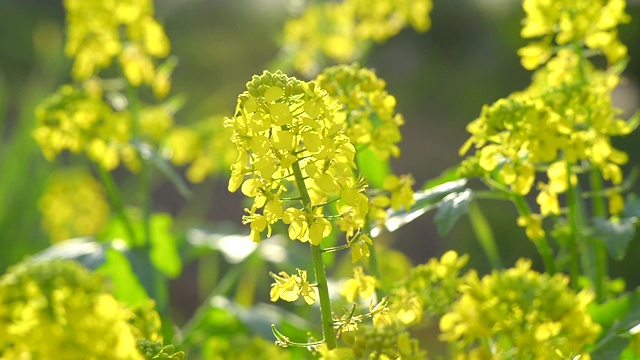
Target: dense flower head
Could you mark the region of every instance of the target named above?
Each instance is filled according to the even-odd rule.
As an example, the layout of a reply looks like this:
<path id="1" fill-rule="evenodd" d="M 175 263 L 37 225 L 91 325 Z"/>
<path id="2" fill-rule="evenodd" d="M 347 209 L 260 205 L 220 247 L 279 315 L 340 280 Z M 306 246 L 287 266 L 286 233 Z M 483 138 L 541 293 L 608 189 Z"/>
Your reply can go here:
<path id="1" fill-rule="evenodd" d="M 589 62 L 581 61 L 578 54 L 570 49 L 564 49 L 534 74 L 534 81 L 530 87 L 484 107 L 479 118 L 470 123 L 467 128 L 472 135 L 460 152 L 464 153 L 474 144 L 477 150 L 474 156 L 480 171 L 493 176 L 515 193 L 526 196 L 535 185 L 538 192 L 537 199 L 541 215 L 560 214 L 562 210 L 557 195 L 564 193 L 579 180 L 575 174 L 594 168 L 598 170 L 604 179 L 617 186 L 623 181 L 621 166 L 629 160 L 627 154 L 613 147 L 610 137 L 629 134 L 633 129 L 632 125 L 619 117 L 621 111 L 613 107 L 611 94 L 619 81 L 619 74 L 612 68 L 606 71 L 595 69 Z M 529 229 L 528 235 L 544 235 L 531 227 L 533 219 L 522 219 L 521 223 Z M 622 210 L 617 197 L 609 211 L 614 214 Z"/>
<path id="2" fill-rule="evenodd" d="M 495 270 L 490 274 L 481 278 L 473 271 L 464 276 L 464 285 L 459 287 L 462 294 L 440 321 L 441 339 L 452 343 L 458 359 L 497 358 L 565 359 L 585 354 L 585 345 L 595 340 L 600 330 L 599 325 L 594 322 L 589 314 L 587 307 L 594 297 L 585 291 L 577 293 L 568 287 L 569 280 L 565 275 L 557 274 L 552 276 L 531 270 L 531 261 L 519 260 L 515 267 L 502 271 Z"/>
<path id="3" fill-rule="evenodd" d="M 76 168 L 61 170 L 50 175 L 45 187 L 44 192 L 39 201 L 38 206 L 43 216 L 42 223 L 43 228 L 49 235 L 53 242 L 80 236 L 97 235 L 106 225 L 109 215 L 109 206 L 105 198 L 105 192 L 101 184 L 87 172 Z"/>
<path id="4" fill-rule="evenodd" d="M 459 296 L 458 288 L 461 284 L 460 272 L 469 260 L 467 255 L 459 256 L 455 251 L 449 250 L 439 258 L 434 258 L 425 263 L 412 268 L 405 279 L 395 284 L 389 298 L 389 312 L 394 319 L 406 325 L 420 323 L 424 317 L 439 316 L 446 312 Z"/>
<path id="5" fill-rule="evenodd" d="M 589 49 L 598 51 L 605 55 L 609 63 L 614 63 L 626 56 L 627 48 L 619 40 L 617 36 L 617 26 L 630 20 L 629 16 L 625 13 L 626 0 L 597 0 L 591 1 L 569 0 L 525 0 L 523 6 L 526 13 L 521 34 L 522 38 L 540 38 L 536 41 L 519 50 L 523 66 L 528 69 L 534 69 L 546 62 L 554 53 L 553 44 L 572 47 L 579 46 L 584 46 Z"/>
<path id="6" fill-rule="evenodd" d="M 97 91 L 91 88 L 77 87 L 70 85 L 65 85 L 52 95 L 43 101 L 36 109 L 37 126 L 33 135 L 47 159 L 52 160 L 65 150 L 75 153 L 85 153 L 93 161 L 98 163 L 108 170 L 115 169 L 121 162 L 125 162 L 131 170 L 138 167 L 135 156 L 135 148 L 128 143 L 131 136 L 131 114 L 127 111 L 116 111 L 103 100 L 101 91 Z"/>
<path id="7" fill-rule="evenodd" d="M 137 351 L 135 333 L 129 322 L 133 314 L 108 293 L 104 292 L 102 279 L 98 275 L 91 273 L 75 262 L 64 260 L 56 260 L 49 262 L 37 262 L 29 260 L 11 268 L 0 279 L 0 357 L 8 359 L 38 358 L 43 360 L 52 359 L 104 359 L 143 360 L 142 355 Z"/>
<path id="8" fill-rule="evenodd" d="M 153 17 L 153 0 L 131 0 L 121 1 L 99 0 L 88 1 L 78 0 L 65 0 L 64 4 L 67 12 L 67 27 L 68 38 L 65 51 L 68 56 L 75 58 L 72 71 L 73 77 L 77 80 L 84 80 L 94 75 L 101 69 L 108 67 L 116 56 L 129 83 L 135 86 L 165 81 L 162 74 L 158 74 L 153 60 L 168 56 L 170 45 L 163 29 Z M 161 90 L 156 95 L 163 95 Z"/>
<path id="9" fill-rule="evenodd" d="M 285 25 L 283 50 L 291 56 L 296 70 L 305 74 L 316 74 L 324 66 L 323 61 L 325 57 L 338 62 L 350 62 L 354 60 L 363 52 L 365 44 L 370 40 L 382 42 L 395 35 L 408 26 L 412 26 L 415 30 L 423 32 L 428 30 L 430 26 L 429 14 L 432 8 L 432 0 L 388 0 L 371 2 L 363 0 L 348 0 L 340 2 L 317 2 L 311 3 L 300 17 L 289 20 Z"/>
<path id="10" fill-rule="evenodd" d="M 356 176 L 354 160 L 355 148 L 343 131 L 344 116 L 339 113 L 339 104 L 332 100 L 315 82 L 305 82 L 288 76 L 279 71 L 272 73 L 266 71 L 260 76 L 255 76 L 247 85 L 247 90 L 239 96 L 235 116 L 225 120 L 225 125 L 233 130 L 232 140 L 238 149 L 239 157 L 231 167 L 230 191 L 241 189 L 242 193 L 254 200 L 243 221 L 251 226 L 251 238 L 257 242 L 265 229 L 270 237 L 271 225 L 281 220 L 288 225 L 288 234 L 290 238 L 317 245 L 331 233 L 332 225 L 323 212 L 326 205 L 335 203 L 339 215 L 338 226 L 350 236 L 355 236 L 364 225 L 368 208 L 367 196 L 363 194 L 367 181 Z M 290 203 L 300 205 L 285 207 Z"/>
<path id="11" fill-rule="evenodd" d="M 315 80 L 330 96 L 335 98 L 342 104 L 342 108 L 345 118 L 345 132 L 356 147 L 369 147 L 381 158 L 386 159 L 390 155 L 397 157 L 400 152 L 397 144 L 401 139 L 399 128 L 404 122 L 402 115 L 395 112 L 396 99 L 385 90 L 386 84 L 383 79 L 378 78 L 371 69 L 363 68 L 356 64 L 342 65 L 326 68 Z"/>
<path id="12" fill-rule="evenodd" d="M 227 171 L 237 158 L 238 154 L 230 140 L 233 133 L 232 129 L 223 126 L 222 116 L 215 116 L 188 126 L 176 126 L 170 131 L 166 141 L 166 152 L 173 163 L 180 166 L 189 164 L 185 173 L 188 180 L 194 183 L 202 182 L 207 176 L 217 174 L 223 171 Z"/>
<path id="13" fill-rule="evenodd" d="M 421 349 L 417 339 L 413 339 L 410 334 L 402 325 L 393 323 L 374 326 L 360 326 L 358 330 L 345 336 L 345 342 L 347 342 L 352 352 L 344 359 L 407 359 L 418 360 L 427 358 L 427 352 Z M 330 359 L 330 357 L 323 355 L 322 359 Z M 328 351 L 324 351 L 328 355 Z"/>

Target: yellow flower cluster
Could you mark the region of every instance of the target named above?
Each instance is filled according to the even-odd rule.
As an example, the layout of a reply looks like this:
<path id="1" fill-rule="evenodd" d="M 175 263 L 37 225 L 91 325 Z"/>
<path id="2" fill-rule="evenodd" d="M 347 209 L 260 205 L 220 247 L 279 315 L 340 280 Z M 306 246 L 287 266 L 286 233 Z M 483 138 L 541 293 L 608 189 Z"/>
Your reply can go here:
<path id="1" fill-rule="evenodd" d="M 39 201 L 38 205 L 43 217 L 42 224 L 45 231 L 49 234 L 51 241 L 55 242 L 79 236 L 97 235 L 106 225 L 109 215 L 109 206 L 105 199 L 104 190 L 99 182 L 88 173 L 80 169 L 66 169 L 53 173 L 48 180 L 44 192 Z"/>
<path id="2" fill-rule="evenodd" d="M 138 352 L 135 334 L 139 333 L 128 323 L 134 315 L 111 295 L 102 290 L 102 278 L 89 272 L 77 263 L 63 260 L 56 260 L 49 262 L 39 262 L 28 261 L 13 267 L 0 278 L 0 359 L 35 359 L 50 360 L 70 359 L 141 360 L 145 358 Z"/>
<path id="3" fill-rule="evenodd" d="M 166 147 L 169 152 L 168 156 L 174 164 L 181 166 L 189 164 L 186 174 L 188 180 L 194 183 L 202 182 L 208 175 L 217 173 L 224 169 L 229 169 L 239 155 L 231 143 L 232 129 L 223 126 L 222 117 L 212 117 L 187 127 L 174 127 L 167 138 Z"/>
<path id="4" fill-rule="evenodd" d="M 323 349 L 319 351 L 322 355 L 321 359 L 328 360 L 337 360 L 374 359 L 389 360 L 396 359 L 419 360 L 427 359 L 427 352 L 421 349 L 418 340 L 411 337 L 410 333 L 403 327 L 397 324 L 387 324 L 379 326 L 363 326 L 354 332 L 344 337 L 350 348 L 337 348 L 330 351 Z"/>
<path id="5" fill-rule="evenodd" d="M 273 341 L 269 341 L 259 336 L 250 336 L 242 333 L 232 335 L 222 334 L 209 338 L 204 341 L 204 345 L 203 358 L 211 360 L 225 360 L 229 359 L 240 360 L 273 359 L 290 360 L 292 357 L 292 353 L 286 349 L 273 345 Z"/>
<path id="6" fill-rule="evenodd" d="M 432 8 L 432 0 L 383 0 L 372 2 L 364 0 L 346 0 L 341 2 L 315 2 L 310 5 L 301 17 L 289 20 L 285 25 L 284 32 L 284 44 L 283 49 L 293 57 L 293 64 L 296 70 L 305 74 L 313 74 L 318 72 L 321 67 L 324 56 L 339 62 L 349 62 L 358 57 L 366 42 L 372 40 L 381 42 L 397 34 L 400 30 L 409 25 L 419 32 L 427 31 L 430 26 L 429 14 Z"/>
<path id="7" fill-rule="evenodd" d="M 545 36 L 548 54 L 534 61 L 526 49 L 521 50 L 525 67 L 533 69 L 541 65 L 534 74 L 532 84 L 526 89 L 483 108 L 479 117 L 468 125 L 467 129 L 472 135 L 459 152 L 464 155 L 474 144 L 477 150 L 471 161 L 465 161 L 465 172 L 488 174 L 515 194 L 527 195 L 535 185 L 538 191 L 536 200 L 542 216 L 562 214 L 562 208 L 558 196 L 577 184 L 577 174 L 595 169 L 615 187 L 604 192 L 609 199 L 609 212 L 614 215 L 619 213 L 624 206 L 621 195 L 613 189 L 623 181 L 621 166 L 629 160 L 627 154 L 613 147 L 610 137 L 629 134 L 634 128 L 631 124 L 619 118 L 621 111 L 613 106 L 612 93 L 619 82 L 619 74 L 623 66 L 614 63 L 606 70 L 598 70 L 587 57 L 587 49 L 602 49 L 610 62 L 617 61 L 627 53 L 615 37 L 617 24 L 626 21 L 623 1 L 588 1 L 524 1 L 527 17 L 523 31 L 524 37 Z M 517 222 L 527 229 L 527 235 L 534 240 L 544 236 L 540 216 L 534 214 L 521 217 Z M 594 45 L 594 38 L 606 37 L 611 41 Z M 552 50 L 551 45 L 554 40 L 560 45 Z M 536 180 L 542 171 L 544 181 Z M 468 169 L 474 166 L 480 169 Z"/>
<path id="8" fill-rule="evenodd" d="M 386 84 L 384 80 L 378 78 L 372 70 L 363 68 L 356 64 L 342 65 L 326 68 L 315 80 L 330 96 L 336 98 L 342 105 L 342 111 L 346 119 L 344 129 L 346 134 L 355 146 L 368 147 L 380 158 L 385 159 L 391 156 L 397 157 L 400 152 L 397 144 L 401 139 L 399 127 L 405 123 L 402 115 L 395 112 L 396 99 L 385 90 Z"/>
<path id="9" fill-rule="evenodd" d="M 102 92 L 93 88 L 88 89 L 65 85 L 39 105 L 36 110 L 37 127 L 34 131 L 33 135 L 47 159 L 52 160 L 65 150 L 75 153 L 85 152 L 91 160 L 98 163 L 107 170 L 116 169 L 122 160 L 131 170 L 138 167 L 134 146 L 127 143 L 131 136 L 131 115 L 128 111 L 115 112 L 102 98 Z"/>
<path id="10" fill-rule="evenodd" d="M 100 0 L 89 1 L 79 0 L 64 0 L 67 15 L 68 37 L 65 50 L 67 56 L 75 58 L 72 71 L 75 80 L 85 80 L 96 74 L 99 70 L 109 66 L 116 56 L 130 85 L 137 86 L 144 84 L 151 85 L 158 96 L 162 98 L 167 92 L 167 75 L 155 70 L 154 59 L 163 58 L 169 54 L 170 45 L 162 27 L 153 18 L 153 0 L 128 0 L 122 1 Z"/>
<path id="11" fill-rule="evenodd" d="M 627 154 L 614 148 L 611 143 L 611 136 L 629 134 L 634 128 L 618 117 L 620 111 L 613 107 L 611 93 L 619 81 L 618 74 L 612 71 L 600 71 L 586 65 L 577 67 L 578 55 L 571 50 L 563 50 L 536 73 L 533 84 L 523 92 L 516 93 L 489 106 L 484 107 L 479 118 L 470 123 L 467 128 L 472 135 L 460 151 L 463 155 L 473 143 L 478 149 L 475 155 L 478 159 L 478 165 L 486 173 L 497 172 L 499 179 L 515 193 L 525 195 L 529 193 L 536 179 L 536 172 L 542 170 L 546 173 L 547 183 L 539 182 L 537 199 L 542 216 L 561 213 L 558 195 L 567 191 L 570 184 L 575 185 L 577 181 L 575 173 L 580 171 L 579 164 L 586 164 L 599 169 L 604 179 L 615 185 L 621 184 L 623 178 L 620 166 L 627 162 Z M 620 206 L 611 210 L 620 211 Z"/>
<path id="12" fill-rule="evenodd" d="M 619 41 L 616 28 L 619 24 L 629 22 L 630 18 L 625 12 L 626 0 L 598 0 L 588 1 L 566 0 L 524 0 L 523 5 L 526 15 L 521 33 L 522 38 L 542 38 L 518 50 L 523 66 L 527 69 L 532 70 L 545 63 L 554 54 L 553 43 L 571 48 L 585 46 L 589 49 L 602 52 L 610 63 L 614 63 L 626 56 L 628 48 Z"/>
<path id="13" fill-rule="evenodd" d="M 332 232 L 332 225 L 322 212 L 327 204 L 334 204 L 338 214 L 338 223 L 349 239 L 360 234 L 368 211 L 368 198 L 363 193 L 367 184 L 364 179 L 356 177 L 354 169 L 355 148 L 343 132 L 344 116 L 340 116 L 339 105 L 313 82 L 304 82 L 279 72 L 271 73 L 266 71 L 260 76 L 255 76 L 247 85 L 247 90 L 239 96 L 235 116 L 226 119 L 225 125 L 233 129 L 232 140 L 238 149 L 239 157 L 232 167 L 229 190 L 233 192 L 240 188 L 243 193 L 255 200 L 243 220 L 251 226 L 251 238 L 258 242 L 263 231 L 267 230 L 267 237 L 271 232 L 271 225 L 281 220 L 288 225 L 288 234 L 290 238 L 317 245 Z M 301 205 L 284 208 L 284 199 L 291 199 Z"/>
<path id="14" fill-rule="evenodd" d="M 170 76 L 176 61 L 172 59 L 157 67 L 156 60 L 167 56 L 169 52 L 169 42 L 162 28 L 153 18 L 153 4 L 151 0 L 131 0 L 121 1 L 99 0 L 92 1 L 64 0 L 67 13 L 67 31 L 66 54 L 74 59 L 72 74 L 78 84 L 62 86 L 55 94 L 44 100 L 36 110 L 37 126 L 33 134 L 47 159 L 52 160 L 65 149 L 77 153 L 85 152 L 89 158 L 107 170 L 113 170 L 123 163 L 132 171 L 138 171 L 140 159 L 131 139 L 156 144 L 162 140 L 173 124 L 174 105 L 169 102 L 155 106 L 144 106 L 135 95 L 125 97 L 122 93 L 127 83 L 133 87 L 149 84 L 157 98 L 164 98 L 170 90 Z M 99 71 L 109 67 L 116 56 L 126 81 L 119 79 L 99 79 Z"/>
<path id="15" fill-rule="evenodd" d="M 580 355 L 585 355 L 585 345 L 595 340 L 601 329 L 590 317 L 587 307 L 593 298 L 592 294 L 584 292 L 576 293 L 568 287 L 569 280 L 566 276 L 559 274 L 552 276 L 531 270 L 531 261 L 519 260 L 515 267 L 501 272 L 496 270 L 480 279 L 473 270 L 464 277 L 464 285 L 459 287 L 462 294 L 452 307 L 453 308 L 440 319 L 441 339 L 452 343 L 457 359 L 504 359 L 508 358 L 547 359 L 570 359 Z"/>
<path id="16" fill-rule="evenodd" d="M 389 297 L 388 309 L 390 316 L 405 325 L 419 324 L 425 315 L 429 316 L 438 316 L 444 314 L 459 296 L 458 288 L 461 284 L 460 271 L 467 263 L 468 255 L 460 256 L 454 251 L 449 250 L 439 258 L 433 258 L 428 263 L 419 265 L 411 269 L 406 279 L 394 285 Z"/>

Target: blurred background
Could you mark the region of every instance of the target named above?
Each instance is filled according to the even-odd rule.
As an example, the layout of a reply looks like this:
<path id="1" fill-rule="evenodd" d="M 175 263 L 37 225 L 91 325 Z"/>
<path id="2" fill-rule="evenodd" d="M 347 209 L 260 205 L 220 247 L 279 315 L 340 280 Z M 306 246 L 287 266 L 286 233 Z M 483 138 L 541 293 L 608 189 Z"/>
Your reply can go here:
<path id="1" fill-rule="evenodd" d="M 400 157 L 392 161 L 395 173 L 412 173 L 418 187 L 459 162 L 458 149 L 467 138 L 466 124 L 477 117 L 482 107 L 528 85 L 531 73 L 521 67 L 516 51 L 526 43 L 519 35 L 523 13 L 519 0 L 434 0 L 431 29 L 423 35 L 409 29 L 375 47 L 365 63 L 387 82 L 388 92 L 397 98 L 397 109 L 406 119 Z M 0 273 L 26 256 L 46 248 L 51 243 L 42 229 L 38 204 L 46 179 L 56 165 L 45 160 L 31 135 L 35 122 L 33 111 L 38 102 L 69 80 L 71 61 L 64 56 L 64 13 L 61 1 L 1 0 L 0 5 Z M 278 54 L 283 23 L 291 14 L 293 0 L 158 0 L 156 4 L 156 18 L 164 25 L 179 63 L 173 75 L 173 94 L 187 94 L 187 103 L 176 115 L 177 124 L 188 124 L 211 116 L 232 114 L 237 98 L 252 75 L 261 73 Z M 221 177 L 190 186 L 195 197 L 185 201 L 172 185 L 161 178 L 154 184 L 154 211 L 175 215 L 175 226 L 216 226 L 227 223 L 239 224 L 245 206 L 241 194 L 228 194 L 226 178 Z M 471 254 L 470 266 L 484 273 L 490 269 L 465 217 L 444 238 L 437 235 L 431 213 L 395 232 L 388 240 L 393 247 L 409 255 L 414 263 L 422 262 L 449 249 Z M 509 267 L 520 257 L 531 257 L 540 269 L 540 263 L 533 246 L 515 222 L 517 216 L 512 204 L 484 201 L 480 205 L 492 226 L 504 263 Z M 640 105 L 640 1 L 629 2 L 628 11 L 633 21 L 620 27 L 620 36 L 629 49 L 631 58 L 624 81 L 616 95 L 616 101 L 628 117 Z M 635 239 L 624 262 L 612 263 L 612 275 L 625 277 L 630 288 L 640 284 L 635 256 L 640 256 L 640 243 Z M 172 300 L 188 307 L 194 298 L 187 281 L 194 273 L 193 264 L 186 264 L 182 276 L 174 281 Z M 615 139 L 615 145 L 630 154 L 630 166 L 637 166 L 640 156 L 638 152 L 639 136 L 637 132 L 623 139 Z M 127 191 L 126 169 L 115 173 Z M 63 156 L 57 164 L 73 161 Z"/>

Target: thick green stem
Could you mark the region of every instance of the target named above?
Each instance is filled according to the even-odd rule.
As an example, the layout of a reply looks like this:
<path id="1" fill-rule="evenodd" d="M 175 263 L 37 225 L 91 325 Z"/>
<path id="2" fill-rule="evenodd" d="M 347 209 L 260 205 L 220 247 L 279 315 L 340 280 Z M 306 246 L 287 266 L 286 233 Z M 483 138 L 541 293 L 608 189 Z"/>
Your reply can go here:
<path id="1" fill-rule="evenodd" d="M 327 277 L 322 255 L 322 250 L 319 245 L 311 245 L 312 258 L 318 292 L 320 302 L 322 326 L 323 330 L 323 336 L 329 349 L 337 348 L 337 343 L 333 323 L 333 318 L 330 297 L 329 297 Z M 294 162 L 292 166 L 293 171 L 297 187 L 301 197 L 305 210 L 310 211 L 311 206 L 311 202 L 298 161 Z"/>
<path id="2" fill-rule="evenodd" d="M 556 270 L 552 252 L 551 248 L 545 236 L 539 238 L 534 240 L 533 241 L 543 261 L 545 268 L 546 272 L 551 275 L 555 274 Z M 532 215 L 528 205 L 525 200 L 521 195 L 513 194 L 513 200 L 515 205 L 519 212 L 520 216 L 528 217 Z"/>

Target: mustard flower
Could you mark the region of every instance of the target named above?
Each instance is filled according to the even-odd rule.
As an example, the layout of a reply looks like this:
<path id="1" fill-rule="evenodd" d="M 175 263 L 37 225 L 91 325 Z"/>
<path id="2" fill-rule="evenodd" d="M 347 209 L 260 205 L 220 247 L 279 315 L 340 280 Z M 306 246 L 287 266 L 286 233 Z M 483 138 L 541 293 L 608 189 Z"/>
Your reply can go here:
<path id="1" fill-rule="evenodd" d="M 541 38 L 519 50 L 519 54 L 522 58 L 522 63 L 525 68 L 532 70 L 545 63 L 552 55 L 553 51 L 552 46 L 553 41 L 560 46 L 576 44 L 604 53 L 609 63 L 614 63 L 626 56 L 627 48 L 619 40 L 617 36 L 617 25 L 631 21 L 629 16 L 625 12 L 626 1 L 622 0 L 599 0 L 586 2 L 570 0 L 524 0 L 523 5 L 526 15 L 521 33 L 522 38 Z"/>
<path id="2" fill-rule="evenodd" d="M 332 97 L 338 100 L 342 105 L 341 112 L 346 119 L 344 131 L 355 146 L 368 147 L 380 158 L 385 159 L 390 155 L 395 157 L 399 156 L 400 151 L 397 144 L 401 139 L 399 127 L 405 123 L 402 115 L 395 112 L 396 99 L 385 91 L 386 83 L 375 75 L 374 71 L 354 65 L 340 65 L 327 68 L 314 80 Z"/>
<path id="3" fill-rule="evenodd" d="M 75 262 L 63 260 L 56 260 L 49 262 L 36 262 L 28 260 L 11 268 L 0 279 L 0 353 L 4 358 L 71 359 L 113 359 L 140 360 L 144 359 L 138 350 L 135 336 L 136 332 L 128 321 L 135 315 L 103 290 L 102 279 L 97 275 L 91 273 Z"/>
<path id="4" fill-rule="evenodd" d="M 412 268 L 406 278 L 396 283 L 391 292 L 388 306 L 390 314 L 406 325 L 418 323 L 426 316 L 439 316 L 446 312 L 459 296 L 458 288 L 461 284 L 460 272 L 469 260 L 467 255 L 461 256 L 451 250 L 446 252 L 439 258 L 434 258 L 425 263 Z"/>
<path id="5" fill-rule="evenodd" d="M 362 326 L 355 332 L 354 336 L 348 338 L 349 344 L 354 355 L 353 359 L 407 359 L 418 360 L 427 358 L 427 352 L 421 349 L 418 340 L 411 338 L 410 334 L 403 326 L 396 324 L 385 324 L 377 326 Z"/>
<path id="6" fill-rule="evenodd" d="M 363 51 L 367 43 L 371 41 L 382 42 L 395 35 L 408 26 L 412 26 L 416 30 L 422 32 L 427 31 L 430 26 L 429 14 L 432 8 L 432 0 L 388 0 L 372 2 L 361 0 L 348 0 L 341 2 L 327 2 L 311 3 L 300 17 L 288 20 L 284 27 L 284 35 L 283 48 L 284 53 L 292 58 L 293 65 L 296 70 L 307 75 L 317 74 L 324 65 L 324 57 L 337 62 L 350 62 L 356 59 Z"/>
<path id="7" fill-rule="evenodd" d="M 594 342 L 600 331 L 600 326 L 590 317 L 587 307 L 593 299 L 593 295 L 584 291 L 577 293 L 568 287 L 569 279 L 562 274 L 548 275 L 531 270 L 531 262 L 527 260 L 519 260 L 515 267 L 502 271 L 495 271 L 481 278 L 473 271 L 464 276 L 464 285 L 459 287 L 462 294 L 452 307 L 440 320 L 441 339 L 452 343 L 456 357 L 460 359 L 491 358 L 567 359 L 586 354 L 585 345 Z"/>
<path id="8" fill-rule="evenodd" d="M 558 197 L 577 183 L 576 172 L 596 168 L 603 178 L 613 185 L 619 185 L 623 179 L 621 167 L 629 160 L 627 154 L 613 147 L 611 137 L 629 134 L 633 129 L 632 125 L 619 118 L 620 111 L 613 106 L 611 93 L 619 81 L 619 75 L 614 70 L 600 71 L 586 61 L 580 65 L 579 55 L 569 48 L 561 51 L 534 74 L 534 81 L 530 87 L 484 107 L 479 118 L 470 123 L 466 129 L 473 135 L 461 149 L 461 154 L 466 153 L 473 144 L 476 149 L 477 166 L 484 174 L 492 176 L 515 193 L 521 195 L 528 194 L 536 182 L 538 191 L 537 198 L 541 215 L 560 214 L 562 206 Z M 614 210 L 619 209 L 619 199 L 615 199 Z M 527 234 L 540 234 L 532 229 Z"/>
<path id="9" fill-rule="evenodd" d="M 51 241 L 55 242 L 75 237 L 97 235 L 105 226 L 109 217 L 109 206 L 105 198 L 105 191 L 100 183 L 88 173 L 80 169 L 64 169 L 50 175 L 45 187 L 44 192 L 39 201 L 38 206 L 43 216 L 42 225 L 45 231 L 49 234 Z"/>
<path id="10" fill-rule="evenodd" d="M 301 296 L 308 305 L 313 304 L 318 299 L 317 286 L 309 283 L 308 279 L 307 271 L 303 270 L 297 269 L 298 275 L 291 275 L 283 271 L 278 274 L 270 273 L 275 282 L 271 284 L 270 296 L 270 300 L 274 302 L 280 299 L 290 302 L 297 300 Z"/>
<path id="11" fill-rule="evenodd" d="M 234 118 L 225 118 L 225 125 L 233 130 L 232 140 L 238 151 L 238 159 L 232 164 L 229 190 L 233 192 L 239 189 L 247 196 L 253 198 L 253 203 L 243 221 L 251 226 L 253 240 L 258 241 L 262 232 L 269 229 L 271 225 L 281 220 L 288 225 L 288 234 L 291 239 L 318 245 L 330 235 L 333 227 L 331 221 L 325 217 L 324 208 L 329 203 L 339 202 L 339 220 L 341 229 L 353 235 L 363 227 L 368 209 L 366 196 L 362 194 L 367 182 L 356 176 L 354 169 L 355 148 L 343 132 L 344 118 L 337 115 L 339 105 L 313 82 L 305 82 L 288 76 L 280 72 L 271 73 L 266 71 L 260 76 L 255 76 L 247 85 L 247 91 L 240 95 Z"/>
<path id="12" fill-rule="evenodd" d="M 353 277 L 344 282 L 340 290 L 340 295 L 344 296 L 348 302 L 354 302 L 357 296 L 365 300 L 371 297 L 375 292 L 376 288 L 380 287 L 380 283 L 378 279 L 369 275 L 365 275 L 362 267 L 356 266 L 353 270 Z"/>
<path id="13" fill-rule="evenodd" d="M 118 58 L 124 74 L 131 85 L 151 84 L 166 81 L 166 74 L 156 71 L 154 60 L 166 57 L 169 53 L 170 45 L 162 27 L 153 17 L 153 2 L 149 0 L 131 0 L 114 2 L 106 0 L 89 1 L 75 0 L 64 0 L 67 17 L 67 28 L 68 38 L 65 49 L 67 56 L 74 58 L 72 73 L 75 80 L 85 80 L 96 74 L 99 70 L 110 66 L 114 58 Z M 160 86 L 155 86 L 156 95 L 161 97 L 167 92 Z"/>

